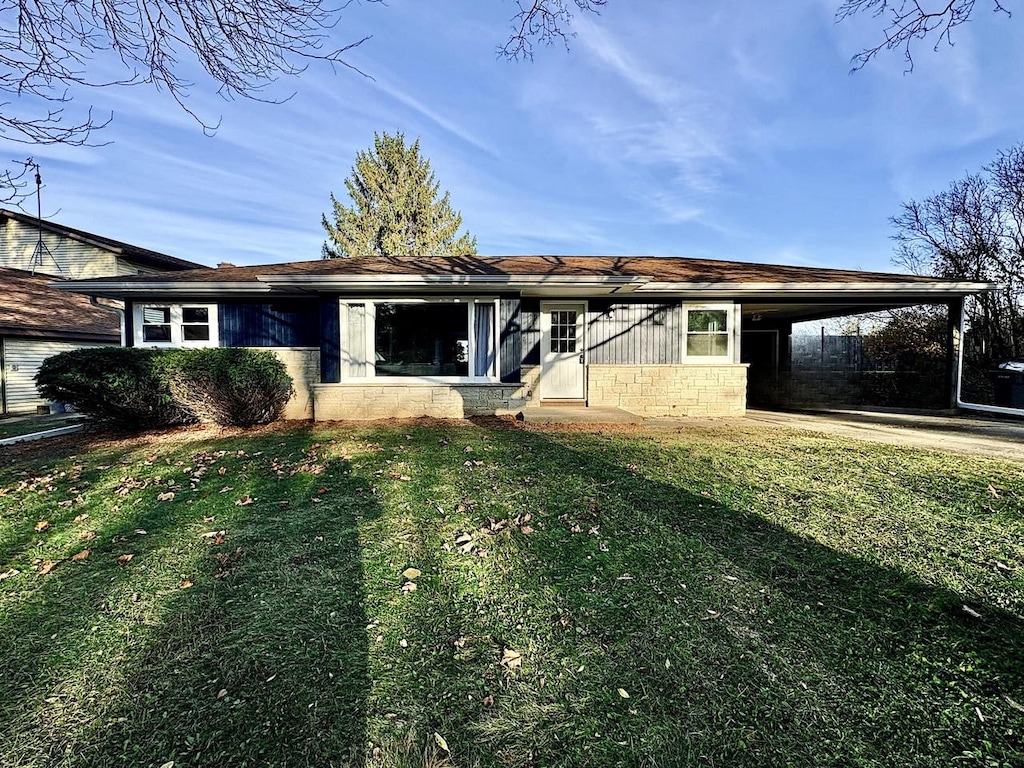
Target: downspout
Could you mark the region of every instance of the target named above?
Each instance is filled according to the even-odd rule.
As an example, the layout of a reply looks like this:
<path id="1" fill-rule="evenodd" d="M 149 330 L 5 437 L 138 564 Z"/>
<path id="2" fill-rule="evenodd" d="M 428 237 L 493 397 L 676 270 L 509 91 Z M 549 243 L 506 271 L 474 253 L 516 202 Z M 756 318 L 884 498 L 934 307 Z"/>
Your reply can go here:
<path id="1" fill-rule="evenodd" d="M 120 340 L 120 344 L 123 348 L 126 344 L 125 318 L 124 309 L 99 303 L 96 296 L 90 296 L 90 304 L 95 307 L 101 309 L 117 313 L 119 318 Z"/>

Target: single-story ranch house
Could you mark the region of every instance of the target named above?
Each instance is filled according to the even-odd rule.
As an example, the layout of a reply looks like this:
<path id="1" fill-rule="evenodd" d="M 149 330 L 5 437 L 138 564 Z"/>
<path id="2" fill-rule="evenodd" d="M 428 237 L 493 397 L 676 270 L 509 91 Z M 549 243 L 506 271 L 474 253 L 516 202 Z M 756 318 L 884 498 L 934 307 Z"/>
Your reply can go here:
<path id="1" fill-rule="evenodd" d="M 326 420 L 430 415 L 444 417 L 515 413 L 528 406 L 551 404 L 618 407 L 642 416 L 710 416 L 743 414 L 749 378 L 771 376 L 784 366 L 793 322 L 917 304 L 943 304 L 949 307 L 949 377 L 953 406 L 963 297 L 996 287 L 987 283 L 950 281 L 918 276 L 682 258 L 642 257 L 465 256 L 459 257 L 338 259 L 71 281 L 59 288 L 124 301 L 126 343 L 137 346 L 229 346 L 273 348 L 286 363 L 298 390 L 285 415 Z"/>

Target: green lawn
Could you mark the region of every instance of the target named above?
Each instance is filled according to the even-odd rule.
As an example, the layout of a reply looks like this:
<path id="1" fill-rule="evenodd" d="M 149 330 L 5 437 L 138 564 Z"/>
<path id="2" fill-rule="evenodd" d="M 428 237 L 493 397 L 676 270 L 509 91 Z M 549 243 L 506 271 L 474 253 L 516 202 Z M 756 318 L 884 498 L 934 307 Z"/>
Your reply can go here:
<path id="1" fill-rule="evenodd" d="M 1024 764 L 1024 476 L 1021 465 L 778 431 L 731 428 L 608 432 L 530 428 L 496 422 L 268 428 L 247 434 L 185 431 L 121 442 L 85 435 L 0 453 L 0 766 L 13 766 L 518 766 L 999 766 Z"/>

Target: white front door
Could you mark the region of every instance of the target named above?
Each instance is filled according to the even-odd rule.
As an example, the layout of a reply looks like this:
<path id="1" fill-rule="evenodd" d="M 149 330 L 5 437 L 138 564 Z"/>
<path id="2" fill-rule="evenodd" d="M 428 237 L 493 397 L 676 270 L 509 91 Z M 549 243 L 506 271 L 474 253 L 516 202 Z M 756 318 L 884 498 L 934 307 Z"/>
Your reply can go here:
<path id="1" fill-rule="evenodd" d="M 541 307 L 541 344 L 542 374 L 540 386 L 541 398 L 545 400 L 585 400 L 585 345 L 584 341 L 586 304 L 582 302 L 542 302 Z"/>

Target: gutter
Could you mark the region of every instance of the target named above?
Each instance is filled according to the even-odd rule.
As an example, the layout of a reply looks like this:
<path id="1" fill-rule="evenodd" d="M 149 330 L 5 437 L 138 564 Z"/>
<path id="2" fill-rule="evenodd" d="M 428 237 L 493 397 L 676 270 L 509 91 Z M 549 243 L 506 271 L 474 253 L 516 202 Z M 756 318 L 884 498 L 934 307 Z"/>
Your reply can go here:
<path id="1" fill-rule="evenodd" d="M 89 297 L 90 303 L 94 307 L 116 313 L 119 319 L 120 337 L 120 346 L 124 347 L 126 344 L 125 318 L 124 309 L 102 304 L 98 302 L 98 297 L 93 295 Z"/>

